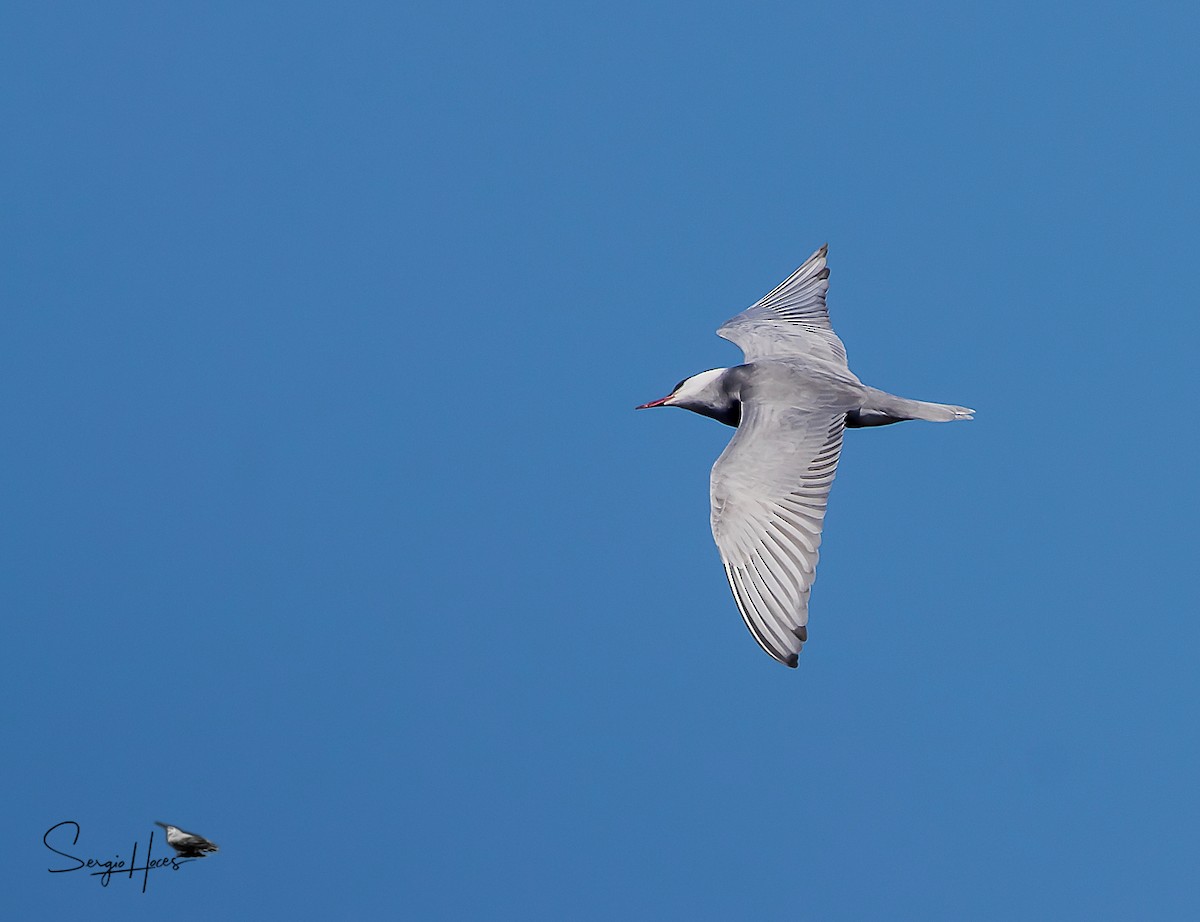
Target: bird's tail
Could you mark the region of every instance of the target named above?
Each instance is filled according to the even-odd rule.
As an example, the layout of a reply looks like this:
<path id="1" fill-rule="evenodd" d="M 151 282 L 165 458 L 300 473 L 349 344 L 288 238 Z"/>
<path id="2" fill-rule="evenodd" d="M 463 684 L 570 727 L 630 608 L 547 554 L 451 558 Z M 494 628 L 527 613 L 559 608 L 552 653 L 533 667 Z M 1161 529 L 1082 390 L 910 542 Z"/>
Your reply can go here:
<path id="1" fill-rule="evenodd" d="M 973 419 L 974 410 L 966 407 L 913 400 L 896 396 L 874 388 L 867 388 L 868 393 L 861 408 L 856 413 L 848 414 L 847 425 L 852 428 L 885 425 L 896 422 L 915 419 L 937 422 L 944 422 Z"/>

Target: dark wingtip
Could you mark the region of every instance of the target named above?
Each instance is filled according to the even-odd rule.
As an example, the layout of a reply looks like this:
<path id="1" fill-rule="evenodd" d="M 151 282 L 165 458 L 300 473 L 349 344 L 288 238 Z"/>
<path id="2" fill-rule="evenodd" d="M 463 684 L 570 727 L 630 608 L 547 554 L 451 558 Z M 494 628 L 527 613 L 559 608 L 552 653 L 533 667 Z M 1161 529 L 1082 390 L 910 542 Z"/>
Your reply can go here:
<path id="1" fill-rule="evenodd" d="M 823 257 L 827 256 L 828 252 L 828 243 L 826 242 L 818 249 L 818 254 Z"/>
<path id="2" fill-rule="evenodd" d="M 785 664 L 790 668 L 798 668 L 798 654 L 793 653 L 789 655 L 787 659 L 785 660 Z"/>

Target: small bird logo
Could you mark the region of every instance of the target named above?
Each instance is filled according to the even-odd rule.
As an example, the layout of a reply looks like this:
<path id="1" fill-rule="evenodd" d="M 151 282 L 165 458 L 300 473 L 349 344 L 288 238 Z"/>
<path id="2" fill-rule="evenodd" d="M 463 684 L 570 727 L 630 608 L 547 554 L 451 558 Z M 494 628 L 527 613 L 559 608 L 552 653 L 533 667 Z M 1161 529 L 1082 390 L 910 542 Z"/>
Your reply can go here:
<path id="1" fill-rule="evenodd" d="M 177 853 L 177 857 L 186 858 L 202 858 L 208 853 L 214 853 L 218 851 L 218 846 L 206 838 L 171 825 L 156 821 L 156 825 L 163 827 L 166 831 L 167 842 Z"/>

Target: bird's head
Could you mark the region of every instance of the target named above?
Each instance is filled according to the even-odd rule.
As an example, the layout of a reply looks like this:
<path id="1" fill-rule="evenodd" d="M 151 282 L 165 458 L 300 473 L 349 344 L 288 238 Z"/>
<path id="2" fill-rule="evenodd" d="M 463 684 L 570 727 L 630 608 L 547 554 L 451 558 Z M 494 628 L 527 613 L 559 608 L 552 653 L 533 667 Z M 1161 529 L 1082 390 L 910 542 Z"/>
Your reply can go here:
<path id="1" fill-rule="evenodd" d="M 687 409 L 708 408 L 726 401 L 718 385 L 718 381 L 727 368 L 718 368 L 702 372 L 680 381 L 666 397 L 640 405 L 635 409 L 643 409 L 664 406 L 677 406 Z"/>

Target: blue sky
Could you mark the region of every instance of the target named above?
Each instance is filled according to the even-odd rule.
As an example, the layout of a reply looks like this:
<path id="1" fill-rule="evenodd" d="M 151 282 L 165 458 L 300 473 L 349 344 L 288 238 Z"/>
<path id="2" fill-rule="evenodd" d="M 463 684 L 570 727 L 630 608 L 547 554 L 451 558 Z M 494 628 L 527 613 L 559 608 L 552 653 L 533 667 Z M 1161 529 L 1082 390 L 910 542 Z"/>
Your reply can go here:
<path id="1" fill-rule="evenodd" d="M 1196 12 L 1186 4 L 1012 4 L 991 11 L 954 4 L 29 4 L 0 14 L 3 207 L 2 506 L 6 773 L 1 883 L 13 918 L 229 918 L 832 919 L 1195 918 L 1199 815 L 1194 561 L 1197 146 Z M 975 406 L 975 422 L 849 432 L 831 502 L 802 667 L 787 671 L 758 650 L 738 617 L 708 532 L 708 472 L 730 430 L 684 412 L 633 413 L 690 373 L 740 360 L 714 329 L 829 241 L 831 314 L 860 378 L 898 394 Z M 212 837 L 220 854 L 138 884 L 54 873 L 42 833 L 64 819 L 80 823 L 80 856 L 124 856 L 163 819 Z"/>

